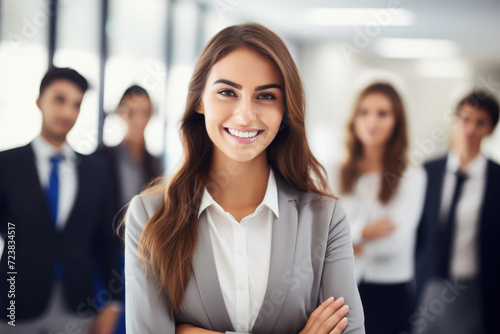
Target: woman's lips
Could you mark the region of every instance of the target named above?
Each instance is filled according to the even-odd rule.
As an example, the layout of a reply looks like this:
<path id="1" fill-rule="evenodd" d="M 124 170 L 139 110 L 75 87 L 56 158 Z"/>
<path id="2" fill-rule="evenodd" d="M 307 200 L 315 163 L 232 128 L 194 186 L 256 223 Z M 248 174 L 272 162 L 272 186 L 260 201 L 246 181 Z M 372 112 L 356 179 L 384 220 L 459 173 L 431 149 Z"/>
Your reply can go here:
<path id="1" fill-rule="evenodd" d="M 229 128 L 224 128 L 225 131 L 230 138 L 236 142 L 242 144 L 248 144 L 252 143 L 258 139 L 263 132 L 263 130 L 255 129 L 249 129 Z M 244 137 L 244 136 L 248 136 L 249 137 Z"/>

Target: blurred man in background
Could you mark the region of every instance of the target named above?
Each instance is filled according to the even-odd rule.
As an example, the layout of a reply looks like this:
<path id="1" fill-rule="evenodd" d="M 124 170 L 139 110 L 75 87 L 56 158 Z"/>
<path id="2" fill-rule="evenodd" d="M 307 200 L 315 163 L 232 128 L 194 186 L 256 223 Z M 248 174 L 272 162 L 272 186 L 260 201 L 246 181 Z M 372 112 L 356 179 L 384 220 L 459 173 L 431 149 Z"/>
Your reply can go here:
<path id="1" fill-rule="evenodd" d="M 500 286 L 498 282 L 500 275 L 500 243 L 498 239 L 500 235 L 500 166 L 481 154 L 481 142 L 492 133 L 499 121 L 499 106 L 497 101 L 486 93 L 478 91 L 465 97 L 457 106 L 455 117 L 454 140 L 448 155 L 424 164 L 428 177 L 427 195 L 423 214 L 418 231 L 416 272 L 417 286 L 420 297 L 420 302 L 417 310 L 410 319 L 416 333 L 460 334 L 462 333 L 487 334 L 500 333 L 500 323 L 497 318 L 500 313 Z"/>
<path id="2" fill-rule="evenodd" d="M 107 187 L 103 187 L 106 175 L 105 167 L 93 158 L 74 153 L 66 141 L 66 136 L 76 122 L 84 94 L 88 87 L 87 80 L 74 70 L 67 68 L 51 68 L 45 75 L 40 86 L 39 97 L 36 102 L 42 114 L 42 127 L 40 135 L 27 145 L 0 153 L 0 233 L 5 242 L 4 249 L 0 264 L 0 306 L 1 312 L 0 333 L 112 333 L 122 307 L 120 300 L 123 287 L 118 269 L 119 250 L 118 239 L 114 236 L 111 222 L 112 216 L 108 202 Z M 98 268 L 104 277 L 105 287 L 99 292 L 93 291 L 93 272 Z M 97 310 L 96 297 L 105 306 Z"/>

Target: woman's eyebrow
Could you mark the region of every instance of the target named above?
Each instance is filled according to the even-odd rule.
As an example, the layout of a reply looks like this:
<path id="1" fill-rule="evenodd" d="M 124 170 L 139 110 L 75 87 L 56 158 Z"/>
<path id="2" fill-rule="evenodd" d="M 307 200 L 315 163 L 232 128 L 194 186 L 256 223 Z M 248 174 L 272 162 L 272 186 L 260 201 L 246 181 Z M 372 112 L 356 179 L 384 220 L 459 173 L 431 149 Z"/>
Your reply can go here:
<path id="1" fill-rule="evenodd" d="M 238 84 L 228 80 L 224 79 L 220 79 L 216 81 L 212 84 L 214 85 L 218 83 L 221 83 L 226 84 L 240 90 L 242 87 L 242 86 Z"/>
<path id="2" fill-rule="evenodd" d="M 282 87 L 278 84 L 267 84 L 269 85 L 265 85 L 256 87 L 255 91 L 265 90 L 268 89 L 273 88 L 277 88 L 281 90 L 282 90 Z"/>
<path id="3" fill-rule="evenodd" d="M 214 85 L 220 83 L 226 84 L 231 86 L 237 89 L 241 90 L 242 86 L 238 84 L 228 80 L 224 79 L 219 79 L 213 83 Z M 268 89 L 273 88 L 277 88 L 281 90 L 282 90 L 282 87 L 278 84 L 267 84 L 269 85 L 264 85 L 256 87 L 255 90 L 255 91 L 259 91 Z"/>

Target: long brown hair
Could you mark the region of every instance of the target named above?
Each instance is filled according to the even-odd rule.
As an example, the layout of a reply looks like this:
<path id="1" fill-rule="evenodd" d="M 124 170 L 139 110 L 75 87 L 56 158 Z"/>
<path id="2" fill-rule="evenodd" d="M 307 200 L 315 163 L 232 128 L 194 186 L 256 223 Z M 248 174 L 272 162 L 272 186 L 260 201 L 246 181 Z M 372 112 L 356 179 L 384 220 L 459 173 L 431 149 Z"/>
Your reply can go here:
<path id="1" fill-rule="evenodd" d="M 387 83 L 373 83 L 364 89 L 358 97 L 355 104 L 348 126 L 348 131 L 346 143 L 347 151 L 347 158 L 341 169 L 341 193 L 352 193 L 355 185 L 361 174 L 361 172 L 358 167 L 358 163 L 363 153 L 363 149 L 362 144 L 355 134 L 354 122 L 359 110 L 360 103 L 365 97 L 373 93 L 379 93 L 385 95 L 391 102 L 395 118 L 395 122 L 392 134 L 387 143 L 385 148 L 383 160 L 383 172 L 381 176 L 381 185 L 378 197 L 381 203 L 387 204 L 396 191 L 403 173 L 406 168 L 406 156 L 408 147 L 407 126 L 404 106 L 401 98 L 393 86 Z"/>
<path id="2" fill-rule="evenodd" d="M 164 199 L 160 208 L 148 221 L 139 240 L 139 253 L 146 272 L 150 269 L 159 282 L 160 288 L 159 294 L 165 292 L 169 309 L 178 314 L 192 269 L 191 263 L 197 242 L 198 230 L 198 212 L 204 188 L 209 180 L 209 168 L 213 150 L 213 145 L 206 131 L 204 115 L 195 111 L 200 104 L 206 81 L 212 66 L 231 52 L 239 48 L 247 48 L 264 55 L 274 62 L 282 74 L 284 83 L 285 110 L 280 130 L 267 149 L 268 162 L 276 173 L 297 190 L 309 191 L 332 197 L 327 184 L 325 170 L 312 154 L 307 141 L 304 122 L 305 114 L 305 98 L 301 81 L 297 68 L 283 41 L 269 29 L 257 24 L 244 24 L 225 28 L 213 37 L 204 48 L 195 66 L 189 86 L 185 111 L 181 121 L 180 133 L 184 149 L 184 157 L 182 165 L 166 184 L 158 184 L 145 190 L 143 194 L 164 193 Z"/>

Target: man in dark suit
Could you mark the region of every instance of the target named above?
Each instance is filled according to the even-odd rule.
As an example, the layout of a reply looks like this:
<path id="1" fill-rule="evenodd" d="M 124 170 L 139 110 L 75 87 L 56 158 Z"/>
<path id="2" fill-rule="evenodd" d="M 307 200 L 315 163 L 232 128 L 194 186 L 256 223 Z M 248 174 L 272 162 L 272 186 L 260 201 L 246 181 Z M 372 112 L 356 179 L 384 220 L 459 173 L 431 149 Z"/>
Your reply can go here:
<path id="1" fill-rule="evenodd" d="M 416 267 L 416 279 L 419 302 L 418 310 L 409 318 L 414 327 L 414 333 L 450 333 L 457 334 L 462 333 L 487 334 L 500 333 L 500 323 L 497 318 L 500 313 L 500 285 L 498 281 L 500 275 L 500 166 L 482 155 L 480 150 L 482 140 L 493 132 L 499 120 L 499 106 L 497 100 L 483 92 L 477 91 L 465 97 L 458 105 L 455 113 L 453 145 L 447 156 L 429 162 L 424 165 L 428 175 L 428 182 L 426 200 L 418 232 Z"/>
<path id="2" fill-rule="evenodd" d="M 112 333 L 122 307 L 121 297 L 123 288 L 122 278 L 118 270 L 119 242 L 113 233 L 112 216 L 108 200 L 105 167 L 96 159 L 75 153 L 66 142 L 66 136 L 76 122 L 84 94 L 88 86 L 86 79 L 70 68 L 50 68 L 40 84 L 40 95 L 36 102 L 42 114 L 42 127 L 40 135 L 27 145 L 0 153 L 0 235 L 5 243 L 0 263 L 0 333 Z M 106 287 L 98 291 L 93 291 L 93 274 L 97 269 L 102 273 Z"/>

